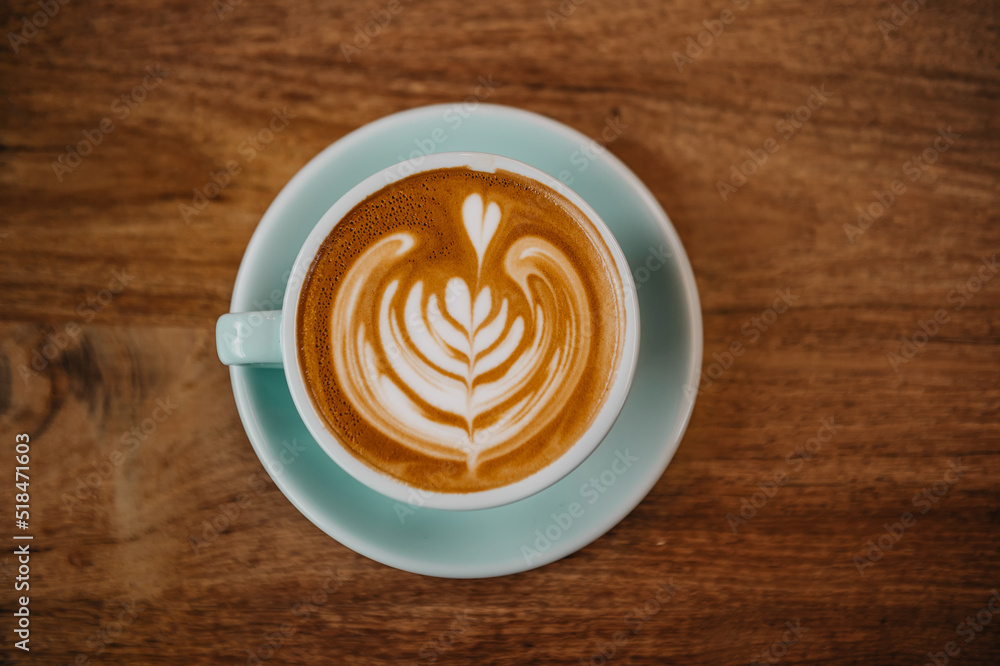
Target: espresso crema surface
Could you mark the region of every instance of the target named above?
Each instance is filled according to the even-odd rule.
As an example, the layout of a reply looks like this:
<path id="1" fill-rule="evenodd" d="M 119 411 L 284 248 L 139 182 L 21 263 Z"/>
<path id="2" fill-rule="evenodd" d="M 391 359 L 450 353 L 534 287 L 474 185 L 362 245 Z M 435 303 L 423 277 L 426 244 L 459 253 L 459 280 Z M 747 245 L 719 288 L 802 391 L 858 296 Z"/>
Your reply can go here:
<path id="1" fill-rule="evenodd" d="M 422 172 L 389 185 L 352 209 L 335 227 L 320 248 L 301 291 L 297 324 L 298 359 L 315 405 L 336 438 L 364 463 L 413 487 L 440 492 L 463 493 L 499 487 L 521 480 L 556 460 L 588 429 L 608 394 L 621 360 L 625 322 L 623 285 L 609 249 L 596 228 L 578 208 L 552 189 L 512 172 L 481 173 L 464 167 Z"/>

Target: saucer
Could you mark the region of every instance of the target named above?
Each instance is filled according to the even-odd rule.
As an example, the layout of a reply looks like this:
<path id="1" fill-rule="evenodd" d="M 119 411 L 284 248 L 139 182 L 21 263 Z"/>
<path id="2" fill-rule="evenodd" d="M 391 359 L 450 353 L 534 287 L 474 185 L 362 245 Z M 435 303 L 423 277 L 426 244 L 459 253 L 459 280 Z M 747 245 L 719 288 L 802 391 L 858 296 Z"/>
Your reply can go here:
<path id="1" fill-rule="evenodd" d="M 615 236 L 631 266 L 639 300 L 641 329 L 639 359 L 630 394 L 615 425 L 602 443 L 578 468 L 548 489 L 513 504 L 476 511 L 444 511 L 422 507 L 418 490 L 408 504 L 388 498 L 361 484 L 335 464 L 310 435 L 295 408 L 281 369 L 231 366 L 230 371 L 238 411 L 253 448 L 279 489 L 302 514 L 341 544 L 386 565 L 418 574 L 452 578 L 475 578 L 505 575 L 543 566 L 581 549 L 614 527 L 645 497 L 671 461 L 695 405 L 689 386 L 697 386 L 702 357 L 701 312 L 693 273 L 676 231 L 650 192 L 624 164 L 584 135 L 547 117 L 508 107 L 480 104 L 474 108 L 458 104 L 426 106 L 391 115 L 362 127 L 329 146 L 292 178 L 267 210 L 249 242 L 236 279 L 230 311 L 253 311 L 283 292 L 295 256 L 314 225 L 334 202 L 360 181 L 387 166 L 432 152 L 475 151 L 499 154 L 526 162 L 566 182 L 596 210 Z"/>

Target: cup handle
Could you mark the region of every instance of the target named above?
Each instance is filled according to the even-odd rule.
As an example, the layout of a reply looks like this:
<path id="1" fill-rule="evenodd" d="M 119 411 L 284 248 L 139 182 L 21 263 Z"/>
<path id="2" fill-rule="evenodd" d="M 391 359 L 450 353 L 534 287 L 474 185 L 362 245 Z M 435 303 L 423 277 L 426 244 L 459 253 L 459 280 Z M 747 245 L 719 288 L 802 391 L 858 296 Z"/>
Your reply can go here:
<path id="1" fill-rule="evenodd" d="M 250 365 L 260 367 L 279 368 L 283 366 L 280 335 L 282 311 L 278 310 L 224 314 L 218 319 L 216 327 L 217 354 L 224 365 Z"/>

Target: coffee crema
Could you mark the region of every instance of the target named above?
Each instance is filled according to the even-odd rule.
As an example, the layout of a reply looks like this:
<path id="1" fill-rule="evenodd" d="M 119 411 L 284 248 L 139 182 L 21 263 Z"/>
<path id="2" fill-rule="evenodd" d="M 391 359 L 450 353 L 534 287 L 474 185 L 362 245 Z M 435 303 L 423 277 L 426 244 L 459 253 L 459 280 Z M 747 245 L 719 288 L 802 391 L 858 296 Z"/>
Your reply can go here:
<path id="1" fill-rule="evenodd" d="M 301 292 L 296 324 L 299 363 L 314 404 L 338 442 L 369 466 L 415 488 L 448 493 L 466 493 L 500 487 L 524 479 L 559 458 L 584 434 L 604 403 L 618 370 L 625 338 L 624 287 L 611 253 L 594 224 L 564 196 L 532 179 L 507 171 L 485 173 L 466 168 L 445 168 L 419 173 L 390 184 L 353 208 L 332 230 L 314 258 Z"/>

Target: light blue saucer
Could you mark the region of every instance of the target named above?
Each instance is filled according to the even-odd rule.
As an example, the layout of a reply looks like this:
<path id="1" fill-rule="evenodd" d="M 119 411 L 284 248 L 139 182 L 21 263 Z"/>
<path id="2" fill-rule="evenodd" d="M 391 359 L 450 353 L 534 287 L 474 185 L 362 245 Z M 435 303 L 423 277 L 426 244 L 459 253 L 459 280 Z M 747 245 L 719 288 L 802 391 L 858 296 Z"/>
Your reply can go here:
<path id="1" fill-rule="evenodd" d="M 399 113 L 369 124 L 334 143 L 305 166 L 279 194 L 262 219 L 249 244 L 238 273 L 231 305 L 232 312 L 257 310 L 283 292 L 289 270 L 303 241 L 324 212 L 355 184 L 383 168 L 422 153 L 463 150 L 496 153 L 524 161 L 569 183 L 604 219 L 624 251 L 636 281 L 641 315 L 640 357 L 630 395 L 610 435 L 582 465 L 558 483 L 530 498 L 498 508 L 466 512 L 439 511 L 397 502 L 368 489 L 339 468 L 312 438 L 295 410 L 281 370 L 232 366 L 231 375 L 238 410 L 254 449 L 278 487 L 309 520 L 346 547 L 389 566 L 424 575 L 458 578 L 499 576 L 535 568 L 569 555 L 600 537 L 621 520 L 645 497 L 664 471 L 679 444 L 693 408 L 693 391 L 684 387 L 697 386 L 702 357 L 702 322 L 695 280 L 677 233 L 655 199 L 629 169 L 585 136 L 546 117 L 507 107 L 481 104 L 474 109 L 460 105 L 429 106 Z"/>

